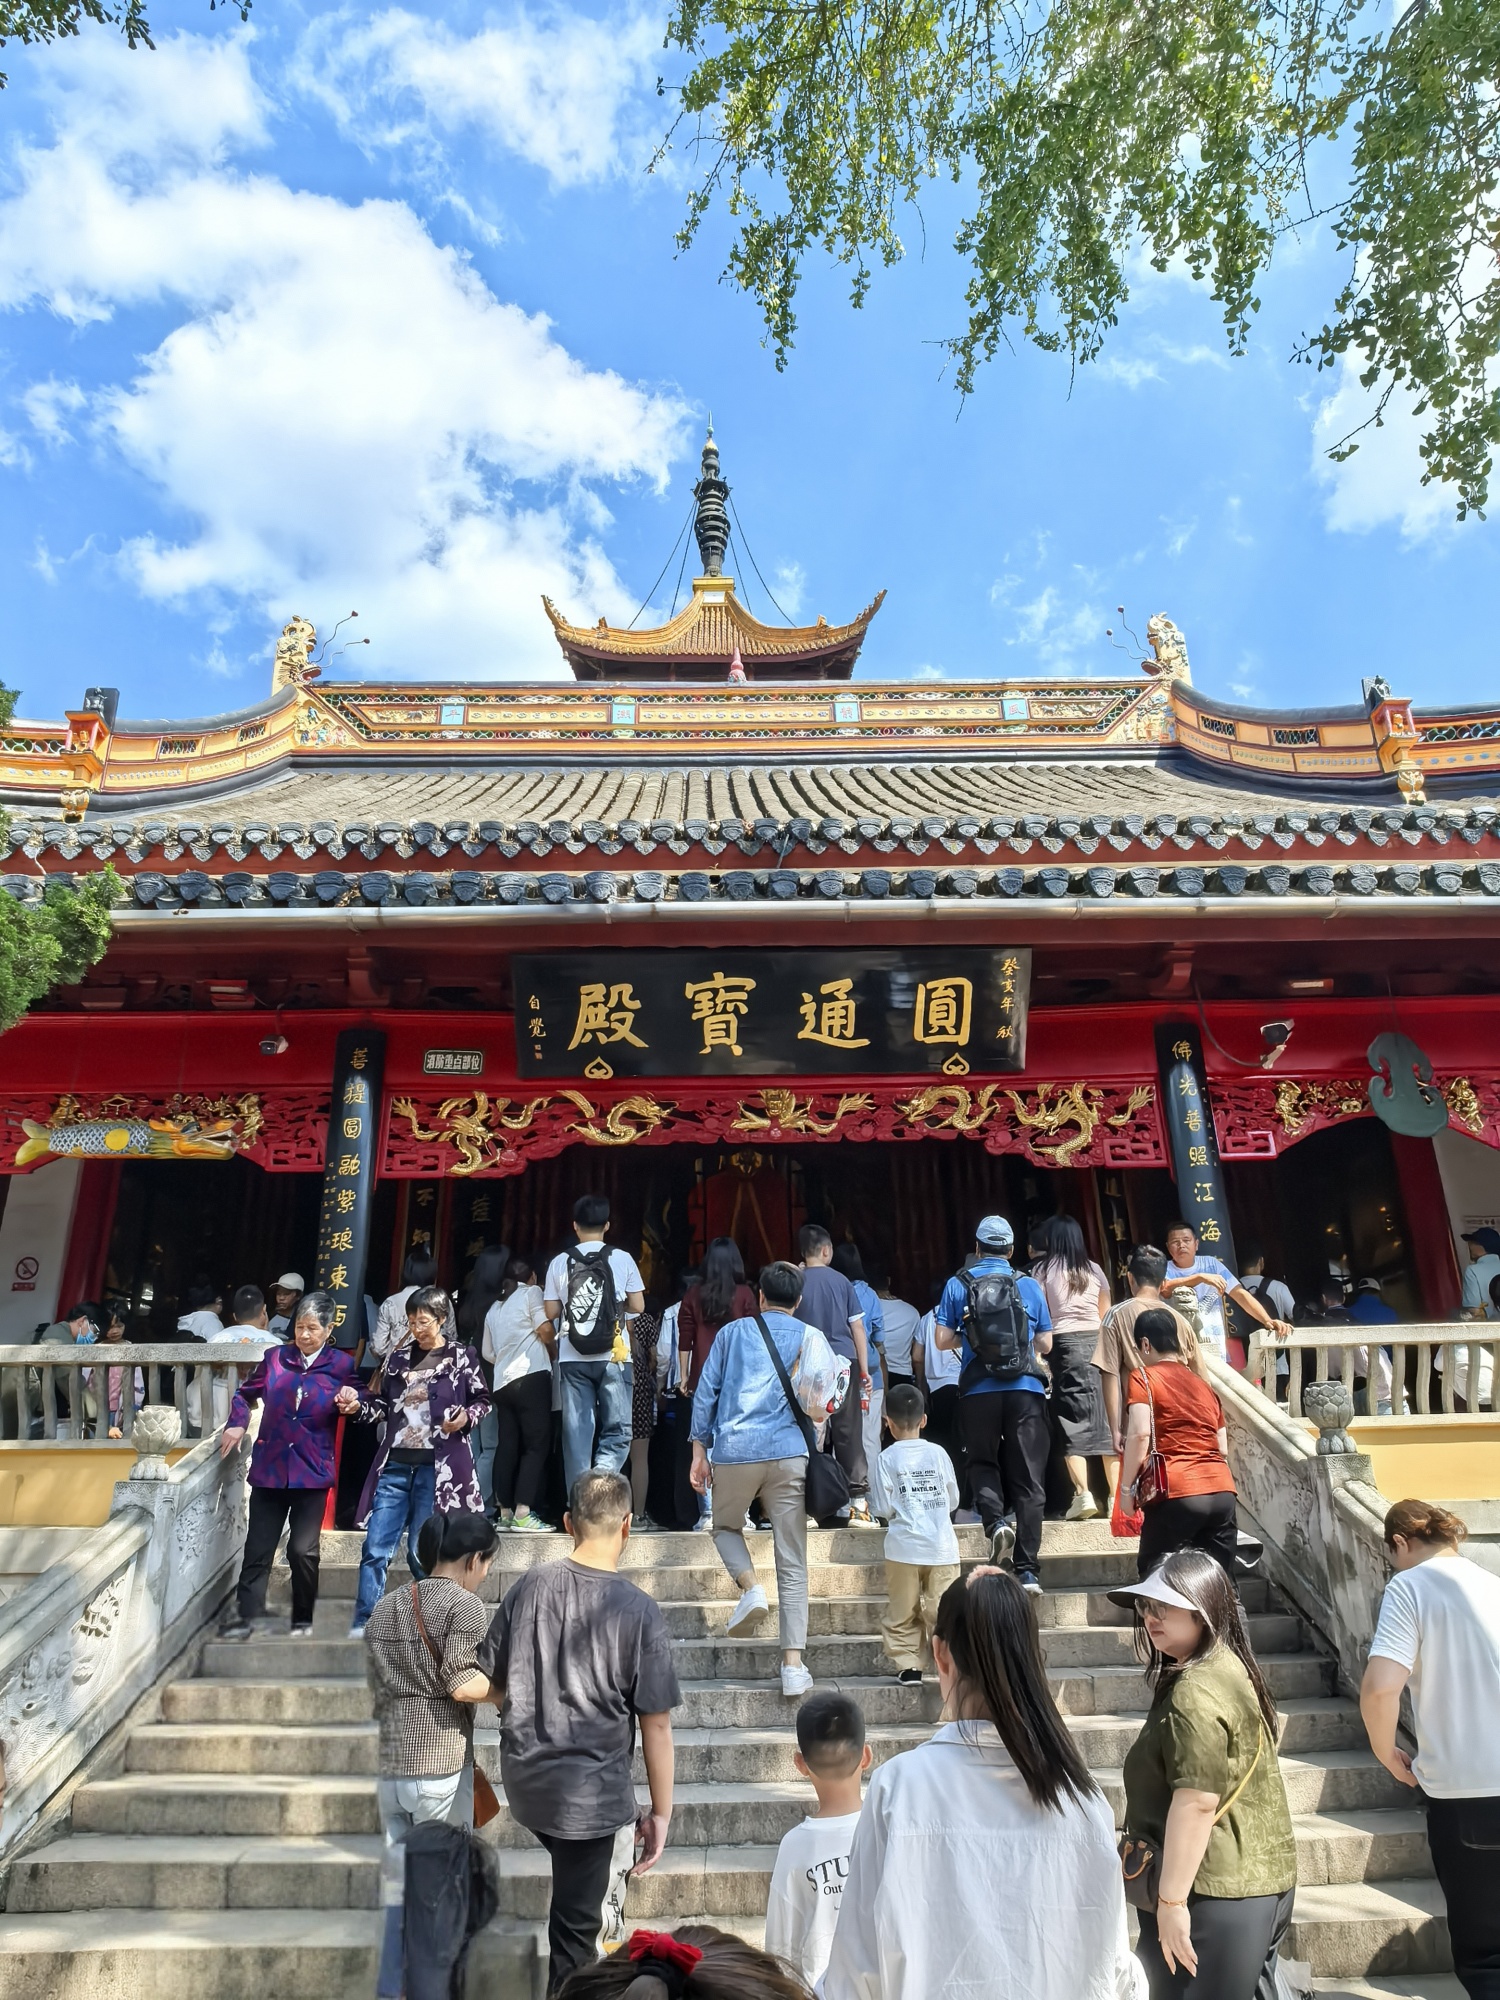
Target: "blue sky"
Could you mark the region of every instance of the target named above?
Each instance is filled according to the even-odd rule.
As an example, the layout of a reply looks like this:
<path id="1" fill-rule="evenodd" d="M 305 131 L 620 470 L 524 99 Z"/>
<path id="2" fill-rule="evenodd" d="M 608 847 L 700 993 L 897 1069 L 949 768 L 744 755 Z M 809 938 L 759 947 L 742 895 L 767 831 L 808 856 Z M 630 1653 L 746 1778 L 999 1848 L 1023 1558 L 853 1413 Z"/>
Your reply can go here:
<path id="1" fill-rule="evenodd" d="M 842 620 L 886 587 L 860 672 L 883 678 L 1134 672 L 1104 633 L 1165 610 L 1187 633 L 1197 683 L 1229 698 L 1280 706 L 1358 701 L 1360 676 L 1379 671 L 1424 705 L 1494 700 L 1499 528 L 1455 521 L 1448 496 L 1421 485 L 1411 419 L 1393 421 L 1342 468 L 1319 451 L 1364 405 L 1356 381 L 1290 365 L 1296 335 L 1322 321 L 1337 273 L 1326 240 L 1295 244 L 1269 282 L 1250 355 L 1230 361 L 1211 304 L 1184 279 L 1144 274 L 1104 361 L 1070 380 L 1066 361 L 1022 349 L 996 360 L 961 407 L 939 343 L 960 325 L 963 272 L 949 245 L 957 208 L 943 190 L 906 235 L 914 253 L 851 312 L 842 273 L 810 267 L 791 366 L 777 374 L 752 301 L 718 281 L 726 240 L 717 222 L 685 257 L 673 248 L 690 162 L 643 171 L 668 110 L 655 78 L 680 72 L 654 11 L 436 7 L 322 9 L 258 0 L 249 30 L 228 10 L 180 0 L 152 10 L 159 48 L 130 54 L 103 29 L 49 51 L 6 50 L 0 126 L 0 672 L 28 716 L 57 716 L 96 681 L 121 687 L 127 715 L 176 718 L 245 706 L 268 690 L 273 635 L 292 612 L 370 639 L 333 669 L 390 678 L 530 679 L 563 672 L 538 600 L 545 590 L 580 622 L 630 618 L 683 523 L 707 410 L 760 568 L 789 614 Z M 769 612 L 753 573 L 743 578 L 751 608 Z"/>

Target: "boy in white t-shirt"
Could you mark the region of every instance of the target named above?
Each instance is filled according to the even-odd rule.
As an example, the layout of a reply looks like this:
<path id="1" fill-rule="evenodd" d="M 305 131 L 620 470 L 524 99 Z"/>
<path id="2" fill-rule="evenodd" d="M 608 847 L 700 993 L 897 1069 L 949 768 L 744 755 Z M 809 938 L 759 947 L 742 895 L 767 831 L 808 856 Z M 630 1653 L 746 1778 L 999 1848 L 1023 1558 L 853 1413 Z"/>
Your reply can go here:
<path id="1" fill-rule="evenodd" d="M 854 1834 L 862 1805 L 862 1780 L 873 1761 L 861 1708 L 851 1697 L 833 1690 L 810 1695 L 798 1710 L 796 1768 L 814 1786 L 819 1810 L 783 1836 L 773 1870 L 765 1928 L 765 1950 L 798 1970 L 811 1989 L 827 1969 Z"/>
<path id="2" fill-rule="evenodd" d="M 883 1648 L 896 1666 L 898 1682 L 918 1684 L 932 1664 L 930 1641 L 942 1592 L 960 1575 L 958 1542 L 951 1518 L 960 1498 L 951 1458 L 944 1450 L 920 1437 L 927 1421 L 925 1398 L 915 1384 L 895 1384 L 887 1398 L 885 1414 L 895 1442 L 882 1453 L 871 1472 L 871 1504 L 874 1512 L 888 1520 L 885 1543 L 887 1604 L 882 1623 Z"/>

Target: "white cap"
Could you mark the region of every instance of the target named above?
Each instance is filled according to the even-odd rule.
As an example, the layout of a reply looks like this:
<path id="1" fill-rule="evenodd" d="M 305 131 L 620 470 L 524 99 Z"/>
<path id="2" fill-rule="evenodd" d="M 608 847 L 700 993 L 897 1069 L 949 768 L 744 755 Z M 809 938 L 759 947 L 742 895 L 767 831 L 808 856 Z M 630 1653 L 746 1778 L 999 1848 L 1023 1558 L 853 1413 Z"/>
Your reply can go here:
<path id="1" fill-rule="evenodd" d="M 275 1289 L 291 1291 L 302 1293 L 306 1288 L 304 1279 L 301 1274 L 294 1271 L 290 1271 L 281 1275 L 275 1282 Z"/>
<path id="2" fill-rule="evenodd" d="M 1124 1608 L 1133 1608 L 1135 1600 L 1146 1599 L 1202 1615 L 1197 1605 L 1168 1582 L 1164 1566 L 1139 1583 L 1107 1593 L 1109 1601 Z"/>

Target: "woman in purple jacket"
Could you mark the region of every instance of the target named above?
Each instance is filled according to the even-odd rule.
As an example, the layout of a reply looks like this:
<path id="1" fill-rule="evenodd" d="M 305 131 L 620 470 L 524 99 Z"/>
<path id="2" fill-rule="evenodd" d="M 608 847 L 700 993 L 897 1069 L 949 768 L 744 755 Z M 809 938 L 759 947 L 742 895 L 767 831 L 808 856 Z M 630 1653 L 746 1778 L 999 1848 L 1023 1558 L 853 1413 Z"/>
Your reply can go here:
<path id="1" fill-rule="evenodd" d="M 221 1457 L 241 1447 L 249 1420 L 249 1403 L 261 1401 L 264 1411 L 249 1470 L 249 1518 L 233 1621 L 224 1627 L 224 1638 L 248 1639 L 254 1618 L 264 1614 L 269 1573 L 282 1529 L 290 1517 L 288 1556 L 292 1582 L 292 1636 L 310 1635 L 318 1585 L 320 1537 L 328 1495 L 336 1479 L 335 1438 L 343 1390 L 362 1402 L 365 1393 L 350 1355 L 330 1344 L 336 1316 L 335 1301 L 325 1292 L 310 1292 L 299 1301 L 292 1341 L 269 1351 L 236 1392 L 221 1443 Z"/>
<path id="2" fill-rule="evenodd" d="M 350 1636 L 359 1636 L 384 1591 L 388 1566 L 404 1531 L 411 1574 L 420 1580 L 424 1573 L 415 1557 L 419 1530 L 432 1513 L 484 1512 L 472 1441 L 492 1402 L 481 1364 L 472 1349 L 458 1340 L 452 1301 L 440 1287 L 415 1290 L 406 1303 L 407 1337 L 389 1352 L 367 1399 L 341 1398 L 342 1413 L 383 1427 L 383 1435 L 361 1497 L 358 1522 L 367 1527 Z"/>

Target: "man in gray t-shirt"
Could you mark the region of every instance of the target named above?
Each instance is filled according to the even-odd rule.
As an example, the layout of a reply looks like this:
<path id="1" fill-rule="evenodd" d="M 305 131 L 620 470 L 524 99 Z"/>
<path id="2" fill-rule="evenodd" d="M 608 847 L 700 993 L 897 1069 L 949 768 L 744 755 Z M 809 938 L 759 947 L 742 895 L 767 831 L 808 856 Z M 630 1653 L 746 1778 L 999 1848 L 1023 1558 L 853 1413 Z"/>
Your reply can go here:
<path id="1" fill-rule="evenodd" d="M 502 1783 L 516 1821 L 533 1832 L 552 1856 L 553 1886 L 549 1920 L 550 1992 L 573 1968 L 624 1942 L 624 1894 L 629 1873 L 652 1868 L 663 1852 L 672 1809 L 674 1758 L 670 1712 L 681 1700 L 667 1628 L 657 1604 L 616 1571 L 629 1533 L 632 1495 L 628 1481 L 615 1471 L 586 1471 L 575 1481 L 566 1523 L 575 1541 L 572 1556 L 529 1570 L 506 1595 L 479 1650 L 477 1663 L 501 1705 Z M 638 1814 L 631 1770 L 637 1720 L 650 1792 L 650 1810 Z"/>
<path id="2" fill-rule="evenodd" d="M 804 1289 L 797 1316 L 824 1332 L 835 1352 L 854 1362 L 854 1377 L 844 1403 L 828 1420 L 828 1444 L 847 1476 L 851 1493 L 850 1525 L 875 1526 L 868 1507 L 868 1463 L 863 1437 L 863 1413 L 869 1406 L 872 1384 L 869 1369 L 865 1325 L 859 1300 L 849 1279 L 831 1267 L 832 1241 L 829 1231 L 817 1224 L 805 1224 L 800 1232 Z"/>

